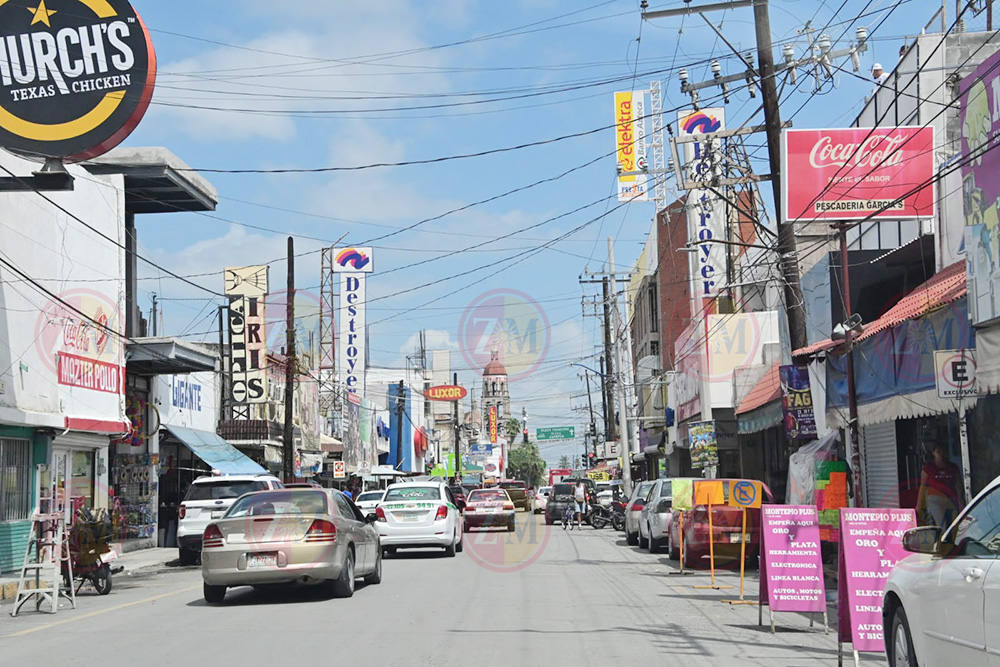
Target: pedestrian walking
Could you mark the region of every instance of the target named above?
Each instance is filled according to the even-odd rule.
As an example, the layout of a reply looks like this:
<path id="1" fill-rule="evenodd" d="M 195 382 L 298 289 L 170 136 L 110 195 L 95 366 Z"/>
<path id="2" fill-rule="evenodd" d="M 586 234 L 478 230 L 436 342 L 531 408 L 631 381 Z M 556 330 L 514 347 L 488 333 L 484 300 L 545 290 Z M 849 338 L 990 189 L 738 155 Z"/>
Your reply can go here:
<path id="1" fill-rule="evenodd" d="M 947 528 L 957 515 L 960 505 L 959 483 L 961 474 L 958 466 L 949 459 L 948 448 L 942 443 L 938 443 L 933 447 L 931 460 L 923 466 L 918 497 L 918 509 L 923 509 L 926 513 L 929 525 L 934 525 L 942 529 Z"/>
<path id="2" fill-rule="evenodd" d="M 581 481 L 579 481 L 576 486 L 574 492 L 574 505 L 576 516 L 576 526 L 582 530 L 582 516 L 588 511 L 587 504 L 587 486 Z"/>

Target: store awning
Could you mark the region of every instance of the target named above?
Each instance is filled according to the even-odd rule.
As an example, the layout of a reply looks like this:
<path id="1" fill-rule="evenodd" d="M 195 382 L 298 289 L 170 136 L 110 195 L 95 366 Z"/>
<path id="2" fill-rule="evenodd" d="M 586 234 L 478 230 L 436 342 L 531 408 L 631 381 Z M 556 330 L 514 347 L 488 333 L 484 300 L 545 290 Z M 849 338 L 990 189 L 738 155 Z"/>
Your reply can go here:
<path id="1" fill-rule="evenodd" d="M 266 470 L 215 433 L 169 425 L 165 425 L 165 429 L 192 451 L 196 456 L 216 470 L 224 474 L 264 474 Z"/>
<path id="2" fill-rule="evenodd" d="M 859 342 L 871 337 L 880 332 L 898 325 L 908 320 L 916 319 L 935 311 L 966 296 L 967 292 L 966 271 L 966 264 L 964 260 L 944 268 L 904 297 L 880 318 L 864 325 L 862 332 L 854 336 L 854 341 Z M 835 341 L 828 339 L 794 351 L 794 356 L 809 356 L 842 347 L 843 341 Z"/>
<path id="3" fill-rule="evenodd" d="M 755 433 L 777 425 L 782 422 L 783 415 L 781 403 L 780 364 L 776 363 L 772 366 L 768 370 L 746 396 L 736 410 L 738 433 L 743 434 Z"/>
<path id="4" fill-rule="evenodd" d="M 215 370 L 218 356 L 207 348 L 175 338 L 167 337 L 143 337 L 130 339 L 126 345 L 127 372 L 145 376 L 179 374 Z"/>
<path id="5" fill-rule="evenodd" d="M 343 442 L 339 439 L 321 432 L 320 439 L 321 451 L 329 453 L 343 453 Z"/>

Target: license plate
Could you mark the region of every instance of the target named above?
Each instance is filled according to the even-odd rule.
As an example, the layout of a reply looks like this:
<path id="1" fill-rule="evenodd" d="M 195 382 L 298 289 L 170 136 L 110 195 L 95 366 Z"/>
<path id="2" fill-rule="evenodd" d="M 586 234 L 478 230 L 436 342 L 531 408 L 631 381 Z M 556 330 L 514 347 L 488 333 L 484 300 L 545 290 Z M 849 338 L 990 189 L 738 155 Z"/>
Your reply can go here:
<path id="1" fill-rule="evenodd" d="M 730 536 L 730 543 L 739 543 L 741 540 L 741 534 L 737 533 L 731 533 Z M 749 543 L 751 535 L 747 534 L 743 536 L 745 542 Z"/>
<path id="2" fill-rule="evenodd" d="M 416 515 L 403 515 L 399 518 L 401 522 L 417 522 L 420 518 Z"/>
<path id="3" fill-rule="evenodd" d="M 265 553 L 263 554 L 247 554 L 247 568 L 260 567 L 277 567 L 277 553 Z"/>
<path id="4" fill-rule="evenodd" d="M 211 519 L 216 519 L 220 518 L 224 515 L 225 511 L 226 510 L 213 510 L 211 513 Z"/>

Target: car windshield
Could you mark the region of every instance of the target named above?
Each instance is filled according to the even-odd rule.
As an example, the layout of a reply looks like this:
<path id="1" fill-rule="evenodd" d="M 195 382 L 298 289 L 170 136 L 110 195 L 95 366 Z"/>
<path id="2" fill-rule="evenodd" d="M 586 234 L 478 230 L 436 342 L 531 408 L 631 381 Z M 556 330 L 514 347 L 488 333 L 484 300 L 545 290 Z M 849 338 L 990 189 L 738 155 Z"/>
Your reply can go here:
<path id="1" fill-rule="evenodd" d="M 500 488 L 507 489 L 522 489 L 526 488 L 526 484 L 522 482 L 501 482 L 499 485 Z"/>
<path id="2" fill-rule="evenodd" d="M 547 494 L 551 492 L 552 488 L 547 486 L 545 487 L 541 487 L 538 491 L 539 494 Z"/>
<path id="3" fill-rule="evenodd" d="M 507 500 L 507 495 L 505 491 L 497 489 L 491 490 L 480 490 L 474 491 L 470 494 L 469 499 L 470 502 L 492 501 L 503 501 Z"/>
<path id="4" fill-rule="evenodd" d="M 296 489 L 289 491 L 277 491 L 246 496 L 237 500 L 227 513 L 224 518 L 236 518 L 250 516 L 260 516 L 273 515 L 277 516 L 327 514 L 329 512 L 325 492 L 316 490 Z"/>
<path id="5" fill-rule="evenodd" d="M 441 494 L 439 487 L 414 486 L 403 486 L 405 487 L 390 488 L 387 492 L 383 502 L 398 501 L 435 500 L 440 500 Z"/>
<path id="6" fill-rule="evenodd" d="M 552 487 L 552 495 L 573 495 L 573 486 L 569 484 L 557 484 Z"/>
<path id="7" fill-rule="evenodd" d="M 634 498 L 644 498 L 649 492 L 653 485 L 653 483 L 649 482 L 644 482 L 637 486 L 633 495 Z"/>
<path id="8" fill-rule="evenodd" d="M 672 497 L 672 483 L 665 483 L 661 485 L 659 493 L 659 497 Z"/>
<path id="9" fill-rule="evenodd" d="M 222 479 L 192 484 L 185 497 L 185 501 L 197 501 L 227 499 L 237 498 L 244 494 L 267 489 L 267 484 L 263 481 L 234 481 Z"/>
<path id="10" fill-rule="evenodd" d="M 374 491 L 372 492 L 367 492 L 360 494 L 357 500 L 358 502 L 377 501 L 381 500 L 383 495 L 383 491 Z"/>

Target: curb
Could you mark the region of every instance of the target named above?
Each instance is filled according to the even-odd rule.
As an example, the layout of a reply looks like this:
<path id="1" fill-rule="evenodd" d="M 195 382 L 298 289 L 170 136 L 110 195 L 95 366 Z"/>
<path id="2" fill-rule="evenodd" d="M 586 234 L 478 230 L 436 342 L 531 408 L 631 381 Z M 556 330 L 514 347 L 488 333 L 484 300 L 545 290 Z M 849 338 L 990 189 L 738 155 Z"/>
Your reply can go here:
<path id="1" fill-rule="evenodd" d="M 18 581 L 1 584 L 0 587 L 0 600 L 11 600 L 16 597 L 18 586 Z M 28 581 L 28 589 L 34 589 L 34 581 Z M 44 588 L 50 584 L 46 581 L 42 581 L 41 584 Z"/>

